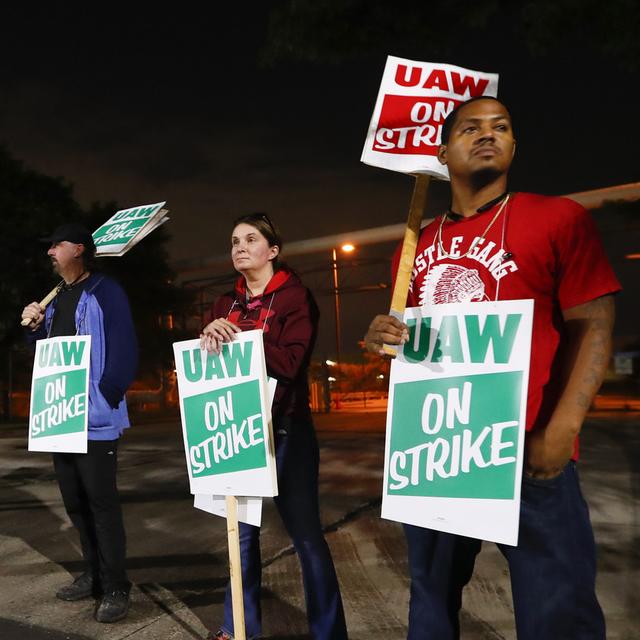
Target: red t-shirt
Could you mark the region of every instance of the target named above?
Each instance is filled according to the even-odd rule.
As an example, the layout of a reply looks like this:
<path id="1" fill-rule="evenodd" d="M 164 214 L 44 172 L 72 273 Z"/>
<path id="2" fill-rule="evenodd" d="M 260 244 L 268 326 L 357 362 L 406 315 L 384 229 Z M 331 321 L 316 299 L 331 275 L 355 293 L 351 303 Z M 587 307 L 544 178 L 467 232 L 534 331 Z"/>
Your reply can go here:
<path id="1" fill-rule="evenodd" d="M 620 286 L 606 257 L 593 220 L 584 208 L 570 199 L 525 193 L 512 194 L 506 206 L 482 239 L 483 233 L 498 211 L 502 201 L 471 217 L 446 220 L 442 228 L 442 249 L 438 241 L 439 217 L 423 229 L 418 241 L 407 306 L 456 302 L 525 299 L 535 299 L 526 426 L 528 430 L 546 425 L 561 393 L 558 351 L 564 331 L 562 311 L 620 290 Z M 393 278 L 395 282 L 400 253 L 399 246 L 393 261 Z"/>

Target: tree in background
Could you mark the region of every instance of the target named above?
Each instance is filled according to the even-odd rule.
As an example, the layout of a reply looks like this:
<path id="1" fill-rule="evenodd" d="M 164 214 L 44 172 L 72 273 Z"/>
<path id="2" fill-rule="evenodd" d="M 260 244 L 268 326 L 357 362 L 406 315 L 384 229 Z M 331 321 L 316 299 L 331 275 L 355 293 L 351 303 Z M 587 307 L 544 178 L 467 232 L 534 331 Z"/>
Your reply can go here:
<path id="1" fill-rule="evenodd" d="M 24 339 L 23 330 L 20 326 L 20 314 L 25 304 L 35 299 L 40 299 L 54 284 L 49 260 L 38 239 L 63 222 L 81 219 L 81 211 L 72 194 L 72 187 L 62 179 L 50 177 L 29 169 L 11 156 L 5 148 L 0 147 L 0 298 L 0 382 L 3 415 L 7 416 L 10 412 L 9 388 L 17 386 L 24 387 L 30 378 L 31 366 L 25 372 L 24 359 Z"/>
<path id="2" fill-rule="evenodd" d="M 72 187 L 62 179 L 50 177 L 29 169 L 11 156 L 5 148 L 0 147 L 0 267 L 2 275 L 0 281 L 0 348 L 5 349 L 16 341 L 22 339 L 22 330 L 19 323 L 21 310 L 26 302 L 43 296 L 55 282 L 45 248 L 38 240 L 61 223 L 82 219 L 82 211 L 72 195 Z"/>

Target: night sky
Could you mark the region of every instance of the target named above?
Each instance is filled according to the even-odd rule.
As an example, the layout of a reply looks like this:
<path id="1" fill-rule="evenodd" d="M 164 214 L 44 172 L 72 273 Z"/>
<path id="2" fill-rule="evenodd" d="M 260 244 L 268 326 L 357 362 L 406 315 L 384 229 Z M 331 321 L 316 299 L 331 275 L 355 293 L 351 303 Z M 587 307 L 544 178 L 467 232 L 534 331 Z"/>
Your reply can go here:
<path id="1" fill-rule="evenodd" d="M 5 9 L 0 41 L 0 143 L 30 167 L 73 183 L 80 203 L 115 200 L 123 207 L 167 199 L 172 212 L 170 253 L 173 260 L 227 252 L 232 218 L 247 211 L 269 211 L 281 226 L 286 240 L 291 241 L 404 221 L 413 183 L 409 177 L 360 164 L 359 159 L 387 53 L 500 73 L 499 96 L 512 111 L 519 146 L 509 188 L 560 194 L 638 181 L 637 87 L 640 73 L 615 57 L 606 57 L 587 42 L 569 38 L 544 55 L 533 56 L 504 15 L 457 40 L 455 24 L 447 26 L 452 52 L 444 57 L 425 40 L 422 52 L 388 49 L 383 41 L 378 52 L 336 64 L 284 60 L 269 68 L 258 62 L 268 43 L 269 2 L 243 3 L 203 15 L 178 9 L 146 15 L 56 8 Z M 435 212 L 449 202 L 445 183 L 433 187 L 429 207 Z"/>

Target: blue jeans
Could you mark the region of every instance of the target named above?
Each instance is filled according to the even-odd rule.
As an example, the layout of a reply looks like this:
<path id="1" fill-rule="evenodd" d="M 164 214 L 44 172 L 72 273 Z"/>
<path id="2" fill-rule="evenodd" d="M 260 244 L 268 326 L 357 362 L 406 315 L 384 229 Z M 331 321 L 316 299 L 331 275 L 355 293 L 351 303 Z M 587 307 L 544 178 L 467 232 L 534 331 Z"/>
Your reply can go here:
<path id="1" fill-rule="evenodd" d="M 520 525 L 518 546 L 497 545 L 509 564 L 518 640 L 605 640 L 604 618 L 595 593 L 596 560 L 594 540 L 587 507 L 581 492 L 575 462 L 570 462 L 558 477 L 548 480 L 539 480 L 525 476 L 522 483 Z M 472 576 L 476 555 L 480 551 L 481 541 L 409 525 L 405 525 L 411 577 L 411 585 L 408 640 L 454 640 L 459 638 L 459 610 L 461 606 L 462 590 Z"/>
<path id="2" fill-rule="evenodd" d="M 317 640 L 342 640 L 348 637 L 339 587 L 331 555 L 323 534 L 319 515 L 318 492 L 319 451 L 313 424 L 309 421 L 288 425 L 285 435 L 281 425 L 274 425 L 277 471 L 279 495 L 273 499 L 297 553 L 301 565 L 308 621 L 312 637 Z M 239 523 L 246 634 L 248 638 L 260 637 L 262 630 L 260 600 L 261 578 L 261 561 L 259 541 L 260 527 Z M 233 621 L 231 592 L 229 584 L 225 598 L 223 630 L 233 635 Z"/>

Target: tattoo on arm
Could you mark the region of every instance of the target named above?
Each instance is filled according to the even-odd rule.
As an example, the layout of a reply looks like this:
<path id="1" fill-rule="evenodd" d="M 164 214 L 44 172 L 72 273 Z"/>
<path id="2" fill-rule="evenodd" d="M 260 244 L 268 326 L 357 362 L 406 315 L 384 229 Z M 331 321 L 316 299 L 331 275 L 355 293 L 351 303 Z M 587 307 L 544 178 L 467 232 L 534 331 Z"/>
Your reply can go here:
<path id="1" fill-rule="evenodd" d="M 590 404 L 590 398 L 585 394 L 581 392 L 578 392 L 576 399 L 577 406 L 586 411 L 588 411 Z"/>
<path id="2" fill-rule="evenodd" d="M 608 295 L 596 299 L 590 302 L 568 310 L 565 314 L 565 318 L 574 347 L 574 355 L 566 391 L 571 394 L 578 409 L 584 411 L 588 409 L 603 379 L 611 352 L 611 339 L 614 317 L 613 296 Z"/>

